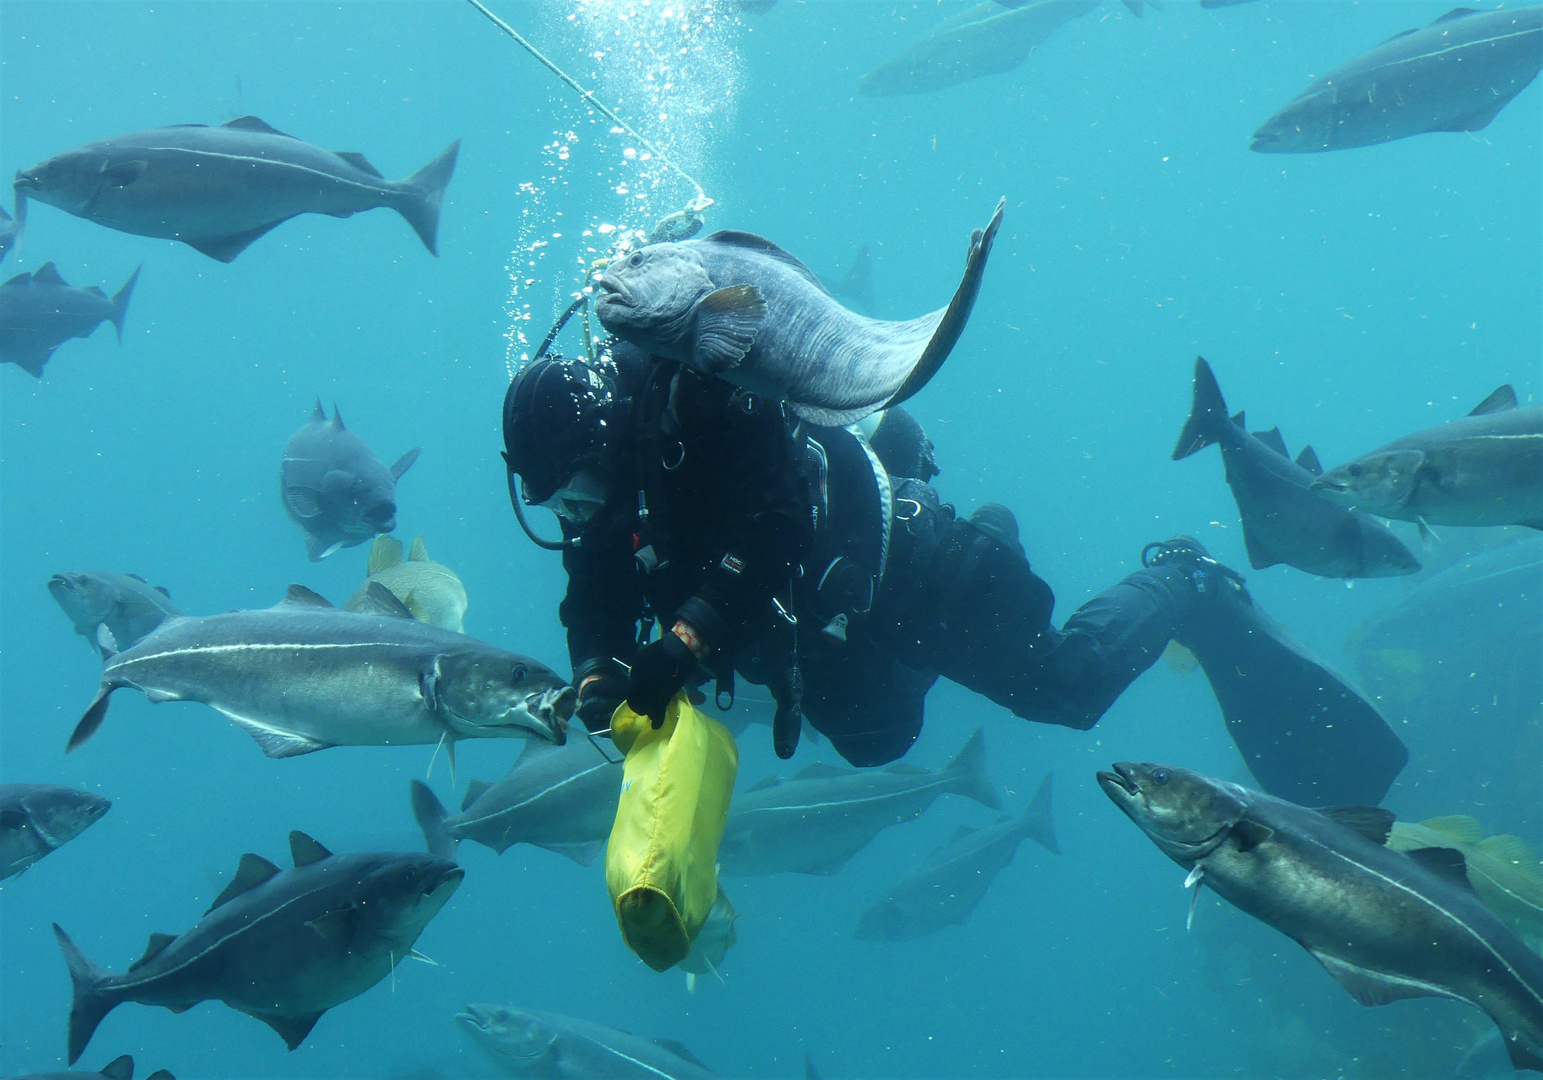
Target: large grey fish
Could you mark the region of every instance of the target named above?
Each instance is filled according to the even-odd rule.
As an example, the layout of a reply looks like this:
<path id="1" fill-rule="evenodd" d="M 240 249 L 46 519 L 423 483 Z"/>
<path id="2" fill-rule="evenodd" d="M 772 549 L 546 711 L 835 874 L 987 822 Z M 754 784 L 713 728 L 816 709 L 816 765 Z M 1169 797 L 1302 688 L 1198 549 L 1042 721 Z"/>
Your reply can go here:
<path id="1" fill-rule="evenodd" d="M 925 936 L 949 926 L 966 924 L 999 873 L 1011 863 L 1021 842 L 1030 838 L 1052 853 L 1059 854 L 1051 813 L 1051 776 L 1047 774 L 1033 799 L 1019 818 L 1003 817 L 983 830 L 961 825 L 950 842 L 925 859 L 915 872 L 889 889 L 885 895 L 861 914 L 854 934 L 858 939 L 897 941 Z"/>
<path id="2" fill-rule="evenodd" d="M 1312 810 L 1189 770 L 1152 764 L 1119 763 L 1097 777 L 1106 794 L 1175 862 L 1191 871 L 1186 885 L 1205 885 L 1238 908 L 1296 940 L 1362 1005 L 1378 1005 L 1404 998 L 1441 995 L 1468 1002 L 1488 1013 L 1502 1034 L 1515 1067 L 1543 1071 L 1543 958 L 1532 952 L 1471 892 L 1460 853 L 1439 847 L 1405 854 L 1383 847 L 1394 816 L 1388 811 L 1364 807 Z"/>
<path id="3" fill-rule="evenodd" d="M 1229 419 L 1227 406 L 1210 367 L 1202 357 L 1196 361 L 1192 409 L 1171 457 L 1180 460 L 1211 444 L 1220 444 L 1228 482 L 1241 516 L 1243 535 L 1251 566 L 1257 570 L 1283 563 L 1319 576 L 1337 578 L 1367 578 L 1411 574 L 1421 569 L 1418 559 L 1385 526 L 1365 514 L 1328 502 L 1312 491 L 1321 468 L 1310 446 L 1293 463 L 1277 430 L 1251 436 L 1244 426 L 1243 413 Z"/>
<path id="4" fill-rule="evenodd" d="M 72 622 L 77 633 L 84 637 L 106 658 L 133 646 L 158 627 L 166 618 L 183 614 L 163 587 L 151 585 L 138 575 L 103 572 L 68 572 L 54 575 L 48 582 L 49 592 Z"/>
<path id="5" fill-rule="evenodd" d="M 23 232 L 25 220 L 25 200 L 19 200 L 17 204 L 17 215 L 15 219 L 0 206 L 0 261 L 3 261 Z"/>
<path id="6" fill-rule="evenodd" d="M 525 737 L 562 743 L 574 692 L 556 673 L 530 658 L 414 620 L 381 585 L 371 583 L 383 614 L 343 612 L 303 586 L 291 585 L 284 600 L 270 609 L 233 611 L 208 617 L 172 617 L 141 643 L 107 660 L 98 693 L 69 740 L 69 751 L 87 741 L 100 725 L 112 693 L 123 686 L 143 691 L 152 702 L 188 700 L 206 703 L 247 731 L 269 757 L 291 757 L 339 745 L 403 745 L 447 743 L 452 752 L 456 739 L 486 737 Z"/>
<path id="7" fill-rule="evenodd" d="M 1254 134 L 1251 150 L 1267 153 L 1309 153 L 1361 147 L 1434 131 L 1468 132 L 1484 129 L 1509 102 L 1535 78 L 1543 64 L 1543 6 L 1481 11 L 1460 6 L 1425 27 L 1406 31 L 1324 75 L 1264 123 Z"/>
<path id="8" fill-rule="evenodd" d="M 586 739 L 575 739 L 561 746 L 531 741 L 503 779 L 495 783 L 474 780 L 469 783 L 460 814 L 450 816 L 433 792 L 419 780 L 412 780 L 411 804 L 430 851 L 452 859 L 461 840 L 473 840 L 501 854 L 516 843 L 526 843 L 565 855 L 581 865 L 590 866 L 604 848 L 615 821 L 623 773 L 621 764 L 606 761 Z"/>
<path id="9" fill-rule="evenodd" d="M 56 785 L 18 783 L 0 785 L 0 881 L 20 874 L 34 863 L 74 838 L 103 816 L 111 806 L 110 801 L 90 793 Z"/>
<path id="10" fill-rule="evenodd" d="M 1021 64 L 1062 25 L 1097 8 L 1101 0 L 1041 0 L 1023 6 L 984 2 L 942 22 L 860 79 L 856 93 L 865 96 L 892 96 L 930 92 L 989 75 L 1010 71 Z"/>
<path id="11" fill-rule="evenodd" d="M 144 955 L 121 975 L 104 971 L 87 958 L 56 923 L 54 929 L 67 963 L 75 994 L 69 1018 L 68 1062 L 74 1064 L 107 1014 L 124 1002 L 134 1002 L 183 1012 L 206 1000 L 218 1000 L 271 1026 L 293 1051 L 327 1010 L 358 996 L 394 972 L 397 963 L 413 955 L 415 941 L 457 888 L 465 872 L 452 862 L 429 854 L 372 852 L 335 855 L 305 833 L 290 832 L 293 870 L 283 870 L 259 855 L 243 854 L 233 878 L 196 925 L 180 935 L 152 933 Z"/>
<path id="12" fill-rule="evenodd" d="M 0 362 L 10 362 L 39 378 L 56 348 L 70 339 L 89 337 L 103 321 L 112 322 L 121 343 L 127 307 L 139 274 L 139 267 L 111 299 L 98 287 L 77 288 L 67 284 L 51 261 L 30 274 L 22 273 L 0 285 Z"/>
<path id="13" fill-rule="evenodd" d="M 381 206 L 401 214 L 432 254 L 437 254 L 436 237 L 443 195 L 455 166 L 459 140 L 418 172 L 403 180 L 389 181 L 360 153 L 327 151 L 282 133 L 254 116 L 243 116 L 214 128 L 195 123 L 134 132 L 85 145 L 45 160 L 15 177 L 16 196 L 47 203 L 79 217 L 127 233 L 178 240 L 221 262 L 231 262 L 249 245 L 282 222 L 305 212 L 343 218 Z"/>
<path id="14" fill-rule="evenodd" d="M 843 307 L 799 260 L 764 238 L 744 232 L 720 231 L 701 239 L 648 245 L 610 264 L 596 282 L 595 313 L 609 332 L 657 356 L 666 357 L 769 398 L 785 399 L 798 416 L 815 424 L 841 427 L 916 394 L 936 373 L 960 337 L 972 309 L 1006 201 L 1001 200 L 985 229 L 973 232 L 963 278 L 947 308 L 904 322 L 868 318 Z"/>
<path id="15" fill-rule="evenodd" d="M 72 1071 L 31 1074 L 15 1077 L 14 1080 L 91 1080 L 91 1078 L 105 1078 L 105 1080 L 133 1080 L 134 1062 L 131 1055 L 122 1055 L 109 1063 L 97 1072 Z M 166 1070 L 158 1070 L 145 1080 L 175 1080 L 172 1074 Z"/>
<path id="16" fill-rule="evenodd" d="M 509 1075 L 537 1080 L 704 1080 L 715 1075 L 681 1044 L 670 1040 L 649 1040 L 597 1023 L 557 1013 L 485 1004 L 471 1004 L 454 1018 L 480 1048 Z"/>
<path id="17" fill-rule="evenodd" d="M 942 769 L 930 770 L 902 763 L 879 769 L 856 771 L 816 763 L 790 778 L 771 777 L 734 796 L 719 852 L 723 874 L 748 876 L 787 872 L 824 875 L 834 873 L 884 829 L 919 817 L 942 794 L 964 795 L 996 811 L 1002 806 L 985 771 L 983 731 L 978 729 L 954 758 Z"/>
<path id="18" fill-rule="evenodd" d="M 281 494 L 287 513 L 305 531 L 308 556 L 316 563 L 341 549 L 362 544 L 378 534 L 391 532 L 396 526 L 396 483 L 419 456 L 421 446 L 407 451 L 388 469 L 362 439 L 345 428 L 336 405 L 330 423 L 318 398 L 311 419 L 289 439 L 281 466 Z"/>
<path id="19" fill-rule="evenodd" d="M 1513 388 L 1503 384 L 1465 417 L 1408 435 L 1325 473 L 1314 484 L 1314 490 L 1331 501 L 1384 517 L 1421 523 L 1466 526 L 1522 525 L 1543 531 L 1543 405 L 1519 409 Z"/>

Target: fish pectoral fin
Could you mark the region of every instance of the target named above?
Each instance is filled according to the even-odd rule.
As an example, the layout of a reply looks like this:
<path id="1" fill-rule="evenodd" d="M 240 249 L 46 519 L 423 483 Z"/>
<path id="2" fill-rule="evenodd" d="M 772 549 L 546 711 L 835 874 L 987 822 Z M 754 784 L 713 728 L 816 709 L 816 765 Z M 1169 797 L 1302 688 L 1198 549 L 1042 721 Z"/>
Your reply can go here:
<path id="1" fill-rule="evenodd" d="M 308 520 L 322 515 L 323 509 L 320 503 L 320 492 L 314 488 L 302 485 L 290 485 L 285 488 L 283 495 L 286 508 L 297 517 Z"/>
<path id="2" fill-rule="evenodd" d="M 120 188 L 129 186 L 138 180 L 148 168 L 148 161 L 139 159 L 110 162 L 104 161 L 101 170 L 101 175 L 105 183 L 111 186 Z"/>
<path id="3" fill-rule="evenodd" d="M 1359 1004 L 1369 1007 L 1383 1005 L 1399 1000 L 1421 997 L 1458 997 L 1441 987 L 1405 977 L 1390 975 L 1361 967 L 1317 949 L 1307 948 L 1310 953 L 1342 986 Z"/>
<path id="4" fill-rule="evenodd" d="M 288 1050 L 294 1050 L 303 1042 L 325 1011 L 297 1016 L 281 1016 L 252 1012 L 248 1014 L 272 1027 L 285 1042 Z"/>
<path id="5" fill-rule="evenodd" d="M 186 700 L 181 694 L 168 690 L 153 688 L 146 688 L 144 692 L 147 700 L 153 703 L 165 703 L 163 702 Z"/>
<path id="6" fill-rule="evenodd" d="M 752 348 L 766 317 L 768 309 L 764 296 L 756 285 L 742 284 L 718 289 L 705 295 L 696 305 L 693 366 L 702 371 L 716 374 L 732 370 L 740 364 Z"/>
<path id="7" fill-rule="evenodd" d="M 251 244 L 271 230 L 290 218 L 286 217 L 248 230 L 225 235 L 193 238 L 179 237 L 182 241 L 202 253 L 223 263 L 230 263 Z"/>
<path id="8" fill-rule="evenodd" d="M 274 728 L 263 723 L 219 709 L 222 713 L 253 737 L 265 755 L 275 759 L 299 756 L 328 748 L 334 744 L 319 741 L 297 733 Z"/>
<path id="9" fill-rule="evenodd" d="M 405 453 L 389 468 L 394 481 L 399 481 L 404 474 L 415 462 L 421 453 L 422 447 L 420 446 L 411 449 Z"/>
<path id="10" fill-rule="evenodd" d="M 341 949 L 347 949 L 353 941 L 357 925 L 357 914 L 352 907 L 329 912 L 305 924 L 329 943 Z"/>
<path id="11" fill-rule="evenodd" d="M 1274 830 L 1264 825 L 1247 819 L 1243 819 L 1234 824 L 1230 831 L 1231 837 L 1236 841 L 1239 850 L 1245 852 L 1250 851 L 1274 837 Z"/>

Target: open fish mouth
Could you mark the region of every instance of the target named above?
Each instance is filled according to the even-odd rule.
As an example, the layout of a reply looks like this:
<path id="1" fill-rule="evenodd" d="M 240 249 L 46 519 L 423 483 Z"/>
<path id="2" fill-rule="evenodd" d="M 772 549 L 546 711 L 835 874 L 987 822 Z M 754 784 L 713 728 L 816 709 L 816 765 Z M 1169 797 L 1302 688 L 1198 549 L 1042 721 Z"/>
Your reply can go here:
<path id="1" fill-rule="evenodd" d="M 43 186 L 41 179 L 34 175 L 19 171 L 17 171 L 13 185 L 14 189 L 27 190 L 42 190 Z"/>
<path id="2" fill-rule="evenodd" d="M 1321 493 L 1346 494 L 1349 490 L 1347 485 L 1339 482 L 1320 478 L 1313 481 L 1309 486 L 1312 491 Z"/>
<path id="3" fill-rule="evenodd" d="M 1127 798 L 1134 799 L 1139 793 L 1139 787 L 1136 781 L 1134 772 L 1128 763 L 1115 763 L 1112 767 L 1112 771 L 1098 771 L 1097 780 L 1107 793 L 1113 794 L 1112 789 L 1117 789 Z"/>
<path id="4" fill-rule="evenodd" d="M 431 875 L 430 880 L 425 883 L 423 890 L 423 896 L 431 896 L 448 886 L 451 891 L 458 887 L 465 875 L 464 869 L 457 865 L 450 865 L 445 867 L 436 875 Z"/>
<path id="5" fill-rule="evenodd" d="M 551 739 L 557 745 L 565 745 L 567 725 L 575 710 L 577 696 L 573 686 L 565 685 L 527 696 L 523 709 L 539 725 L 545 728 Z"/>
<path id="6" fill-rule="evenodd" d="M 491 1021 L 479 1010 L 474 1006 L 455 1014 L 454 1019 L 464 1025 L 480 1032 L 486 1033 L 491 1030 Z"/>

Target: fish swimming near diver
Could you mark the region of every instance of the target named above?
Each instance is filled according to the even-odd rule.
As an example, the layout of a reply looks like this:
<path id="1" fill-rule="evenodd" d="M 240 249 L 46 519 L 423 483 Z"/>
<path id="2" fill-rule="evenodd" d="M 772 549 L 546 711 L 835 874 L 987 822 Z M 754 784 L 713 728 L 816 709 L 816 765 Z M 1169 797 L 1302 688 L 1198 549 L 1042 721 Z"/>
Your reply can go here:
<path id="1" fill-rule="evenodd" d="M 1220 444 L 1228 483 L 1239 510 L 1246 549 L 1254 570 L 1282 563 L 1325 578 L 1363 578 L 1408 575 L 1421 569 L 1418 559 L 1383 524 L 1366 515 L 1328 501 L 1315 494 L 1312 486 L 1322 470 L 1311 447 L 1306 447 L 1293 463 L 1277 430 L 1250 435 L 1244 426 L 1242 413 L 1230 418 L 1220 388 L 1208 363 L 1202 357 L 1196 361 L 1192 409 L 1171 457 L 1179 461 L 1212 444 Z"/>
<path id="2" fill-rule="evenodd" d="M 16 876 L 36 862 L 79 835 L 103 816 L 112 805 L 109 801 L 91 793 L 57 785 L 22 783 L 0 785 L 0 881 Z"/>
<path id="3" fill-rule="evenodd" d="M 977 730 L 950 763 L 940 769 L 930 770 L 903 763 L 879 769 L 858 770 L 814 764 L 789 778 L 772 777 L 734 795 L 719 851 L 722 874 L 748 876 L 778 873 L 834 874 L 884 829 L 917 818 L 942 794 L 962 795 L 996 811 L 1002 806 L 986 773 L 983 730 Z"/>
<path id="4" fill-rule="evenodd" d="M 206 1000 L 218 1000 L 271 1026 L 292 1050 L 299 1046 L 325 1012 L 365 992 L 394 972 L 398 963 L 416 954 L 413 944 L 455 891 L 465 872 L 452 862 L 426 853 L 332 853 L 305 833 L 290 832 L 293 869 L 284 870 L 258 855 L 244 854 L 233 877 L 199 922 L 180 935 L 153 933 L 143 956 L 121 975 L 104 971 L 87 958 L 56 923 L 53 928 L 64 954 L 74 990 L 68 1033 L 68 1062 L 74 1065 L 109 1011 L 126 1002 L 163 1007 L 179 1014 Z"/>
<path id="5" fill-rule="evenodd" d="M 138 268 L 110 299 L 98 286 L 82 288 L 69 286 L 50 261 L 31 274 L 19 274 L 0 285 L 0 362 L 11 362 L 39 379 L 56 349 L 70 338 L 88 338 L 103 321 L 113 324 L 121 344 L 127 307 L 140 272 Z"/>
<path id="6" fill-rule="evenodd" d="M 1034 3 L 1010 6 L 991 1 L 978 4 L 942 22 L 860 79 L 857 92 L 861 96 L 891 96 L 931 92 L 989 75 L 1003 73 L 1019 66 L 1062 25 L 1097 8 L 1101 0 L 1040 0 Z"/>
<path id="7" fill-rule="evenodd" d="M 532 740 L 505 776 L 495 783 L 474 780 L 469 783 L 460 814 L 450 815 L 427 785 L 416 779 L 411 782 L 411 804 L 429 851 L 452 859 L 461 840 L 473 840 L 500 854 L 516 843 L 527 843 L 565 856 L 584 866 L 591 865 L 604 849 L 616 818 L 623 773 L 622 763 L 606 761 L 585 739 L 573 739 L 560 746 Z"/>
<path id="8" fill-rule="evenodd" d="M 281 132 L 255 116 L 243 116 L 216 127 L 197 124 L 176 125 L 125 134 L 75 148 L 16 174 L 16 197 L 47 203 L 74 215 L 123 232 L 180 241 L 226 264 L 267 232 L 298 214 L 314 213 L 343 218 L 378 207 L 394 208 L 409 223 L 431 254 L 437 254 L 437 233 L 443 196 L 455 166 L 459 140 L 418 172 L 401 181 L 388 180 L 360 153 L 327 151 Z"/>
<path id="9" fill-rule="evenodd" d="M 800 261 L 763 237 L 725 230 L 700 239 L 648 245 L 610 264 L 596 282 L 595 313 L 609 332 L 641 348 L 769 398 L 785 400 L 800 418 L 819 425 L 842 426 L 910 398 L 935 375 L 960 337 L 971 312 L 1006 202 L 1001 200 L 985 229 L 973 233 L 962 279 L 948 307 L 906 322 L 871 319 L 844 308 Z"/>
<path id="10" fill-rule="evenodd" d="M 1313 485 L 1314 491 L 1336 503 L 1383 517 L 1432 525 L 1479 526 L 1520 525 L 1543 531 L 1543 406 L 1519 407 L 1513 388 L 1503 384 L 1465 417 L 1400 438 L 1323 474 Z"/>
<path id="11" fill-rule="evenodd" d="M 353 610 L 366 604 L 370 581 L 378 582 L 395 595 L 416 619 L 458 633 L 464 633 L 464 617 L 468 602 L 466 590 L 458 576 L 447 566 L 430 560 L 423 537 L 415 537 L 405 562 L 401 542 L 390 536 L 377 535 L 372 543 L 367 566 L 367 579 L 343 606 L 344 610 Z"/>
<path id="12" fill-rule="evenodd" d="M 287 513 L 305 531 L 308 557 L 316 563 L 343 548 L 356 546 L 381 533 L 390 533 L 396 526 L 396 484 L 416 460 L 422 448 L 417 446 L 405 453 L 388 469 L 362 439 L 345 428 L 336 405 L 330 423 L 318 398 L 311 420 L 291 437 L 286 446 L 281 467 L 281 494 Z"/>
<path id="13" fill-rule="evenodd" d="M 591 1080 L 602 1077 L 608 1080 L 708 1080 L 715 1075 L 683 1045 L 671 1040 L 649 1040 L 612 1027 L 556 1013 L 485 1004 L 471 1004 L 454 1018 L 487 1055 L 513 1077 L 547 1080 Z"/>
<path id="14" fill-rule="evenodd" d="M 1543 864 L 1521 838 L 1505 834 L 1486 837 L 1481 823 L 1469 816 L 1455 815 L 1414 823 L 1401 821 L 1393 823 L 1386 846 L 1401 852 L 1431 848 L 1449 848 L 1462 853 L 1468 880 L 1480 899 L 1535 951 L 1543 952 Z"/>
<path id="15" fill-rule="evenodd" d="M 885 895 L 861 914 L 854 934 L 858 939 L 897 941 L 926 936 L 950 925 L 965 925 L 1001 871 L 1011 863 L 1022 840 L 1031 839 L 1051 853 L 1059 854 L 1051 812 L 1052 777 L 1048 774 L 1020 817 L 1004 817 L 981 830 L 961 825 L 950 842 L 925 859 L 915 872 L 889 889 Z"/>
<path id="16" fill-rule="evenodd" d="M 1466 1001 L 1487 1013 L 1499 1028 L 1514 1066 L 1543 1071 L 1543 957 L 1531 951 L 1471 890 L 1460 853 L 1444 847 L 1401 853 L 1384 846 L 1394 815 L 1371 806 L 1311 810 L 1233 784 L 1176 767 L 1125 762 L 1097 775 L 1105 794 L 1172 860 L 1189 870 L 1186 886 L 1207 886 L 1231 904 L 1296 940 L 1362 1005 L 1377 1005 L 1411 997 L 1440 996 Z"/>
<path id="17" fill-rule="evenodd" d="M 730 948 L 737 943 L 736 921 L 739 915 L 720 884 L 715 900 L 704 923 L 692 941 L 687 956 L 675 966 L 686 972 L 687 993 L 694 993 L 698 975 L 713 974 L 721 983 L 722 977 L 719 971 Z"/>
<path id="18" fill-rule="evenodd" d="M 183 614 L 164 588 L 152 585 L 137 575 L 106 572 L 67 572 L 53 575 L 48 584 L 49 592 L 72 622 L 77 633 L 86 638 L 104 659 L 135 645 L 169 618 Z"/>
<path id="19" fill-rule="evenodd" d="M 152 702 L 195 701 L 210 705 L 251 735 L 268 757 L 291 757 L 339 745 L 402 745 L 445 744 L 452 754 L 458 739 L 490 737 L 537 738 L 561 744 L 573 705 L 573 689 L 556 673 L 534 660 L 415 620 L 383 586 L 373 582 L 371 612 L 343 612 L 303 586 L 291 585 L 284 600 L 268 609 L 232 611 L 208 617 L 173 617 L 140 643 L 106 661 L 98 694 L 68 741 L 72 751 L 91 737 L 103 721 L 112 692 L 121 688 L 141 689 Z"/>
<path id="20" fill-rule="evenodd" d="M 1501 110 L 1535 78 L 1543 64 L 1543 8 L 1537 5 L 1480 11 L 1459 6 L 1423 28 L 1405 31 L 1324 75 L 1269 119 L 1254 133 L 1251 150 L 1264 153 L 1310 153 L 1362 147 L 1431 132 L 1473 132 L 1487 127 Z"/>
<path id="21" fill-rule="evenodd" d="M 105 1078 L 105 1080 L 133 1080 L 134 1062 L 131 1055 L 123 1055 L 110 1062 L 99 1071 L 88 1072 L 80 1071 L 71 1071 L 31 1074 L 15 1077 L 14 1080 L 91 1080 L 91 1078 Z M 146 1080 L 176 1080 L 168 1070 L 159 1070 L 147 1076 Z"/>

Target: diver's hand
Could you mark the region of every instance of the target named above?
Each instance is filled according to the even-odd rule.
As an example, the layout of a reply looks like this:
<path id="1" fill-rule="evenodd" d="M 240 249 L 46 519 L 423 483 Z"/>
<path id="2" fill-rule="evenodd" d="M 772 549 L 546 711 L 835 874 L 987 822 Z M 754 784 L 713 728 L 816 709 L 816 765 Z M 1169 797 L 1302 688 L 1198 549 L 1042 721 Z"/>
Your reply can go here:
<path id="1" fill-rule="evenodd" d="M 618 665 L 610 664 L 606 670 L 596 671 L 579 679 L 577 686 L 577 715 L 590 732 L 600 732 L 609 728 L 613 712 L 627 697 L 629 686 L 628 677 Z"/>
<path id="2" fill-rule="evenodd" d="M 698 663 L 698 655 L 687 641 L 700 640 L 690 626 L 677 622 L 676 628 L 645 646 L 638 653 L 631 668 L 627 702 L 635 713 L 648 716 L 654 728 L 662 727 L 668 703 L 684 686 Z"/>

